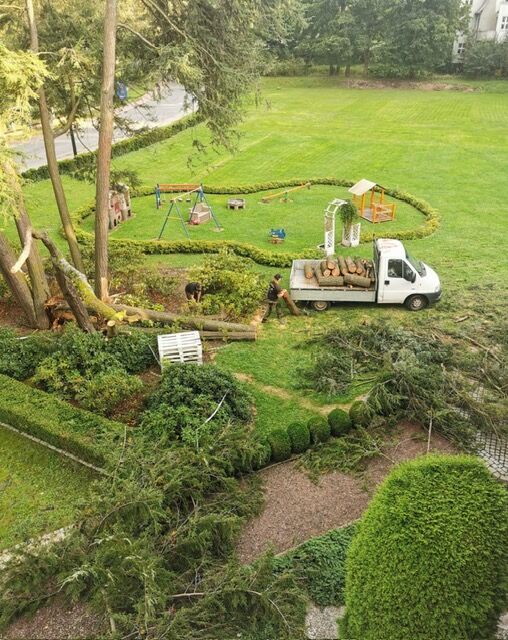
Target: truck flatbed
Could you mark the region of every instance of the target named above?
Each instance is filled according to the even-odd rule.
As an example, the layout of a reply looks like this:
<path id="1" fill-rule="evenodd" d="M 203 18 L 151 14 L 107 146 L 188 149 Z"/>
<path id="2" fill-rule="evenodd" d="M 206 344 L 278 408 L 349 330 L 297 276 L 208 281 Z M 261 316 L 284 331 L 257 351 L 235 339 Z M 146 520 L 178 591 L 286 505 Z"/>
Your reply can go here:
<path id="1" fill-rule="evenodd" d="M 368 289 L 358 287 L 342 286 L 320 286 L 314 276 L 311 280 L 306 278 L 304 272 L 304 265 L 309 264 L 314 268 L 319 266 L 321 260 L 293 260 L 290 278 L 290 294 L 294 301 L 299 301 L 356 302 L 376 302 L 376 287 L 374 282 Z"/>

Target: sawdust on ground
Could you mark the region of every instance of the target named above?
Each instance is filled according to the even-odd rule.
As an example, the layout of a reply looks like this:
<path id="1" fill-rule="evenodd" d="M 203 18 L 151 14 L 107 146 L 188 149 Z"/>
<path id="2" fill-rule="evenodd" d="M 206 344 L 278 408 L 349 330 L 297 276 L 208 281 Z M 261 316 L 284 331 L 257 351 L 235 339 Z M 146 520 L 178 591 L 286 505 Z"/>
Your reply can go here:
<path id="1" fill-rule="evenodd" d="M 386 447 L 382 456 L 370 461 L 365 472 L 360 476 L 335 472 L 321 476 L 319 484 L 313 484 L 305 473 L 295 468 L 295 462 L 290 462 L 270 467 L 261 473 L 263 479 L 265 503 L 263 512 L 245 525 L 237 549 L 242 562 L 248 563 L 270 547 L 277 553 L 293 547 L 312 537 L 349 523 L 359 518 L 366 508 L 376 487 L 397 463 L 414 458 L 425 453 L 428 449 L 425 434 L 418 426 L 405 423 L 400 425 L 397 434 L 397 442 Z M 438 435 L 432 435 L 430 451 L 453 452 L 453 447 L 448 441 Z"/>

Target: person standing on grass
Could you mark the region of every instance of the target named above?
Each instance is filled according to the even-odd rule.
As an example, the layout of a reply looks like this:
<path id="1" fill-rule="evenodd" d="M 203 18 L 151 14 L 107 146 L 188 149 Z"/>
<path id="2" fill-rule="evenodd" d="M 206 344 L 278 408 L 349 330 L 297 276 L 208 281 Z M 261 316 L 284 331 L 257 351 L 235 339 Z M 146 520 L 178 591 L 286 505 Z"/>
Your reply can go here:
<path id="1" fill-rule="evenodd" d="M 185 290 L 185 294 L 188 301 L 190 302 L 191 300 L 197 303 L 199 303 L 201 299 L 202 295 L 202 285 L 198 282 L 191 282 L 186 285 Z"/>
<path id="2" fill-rule="evenodd" d="M 287 294 L 287 291 L 281 287 L 282 276 L 280 274 L 276 274 L 270 283 L 267 292 L 267 307 L 262 322 L 266 322 L 274 309 L 275 309 L 278 318 L 280 321 L 283 315 L 279 306 L 279 301 L 283 296 Z"/>

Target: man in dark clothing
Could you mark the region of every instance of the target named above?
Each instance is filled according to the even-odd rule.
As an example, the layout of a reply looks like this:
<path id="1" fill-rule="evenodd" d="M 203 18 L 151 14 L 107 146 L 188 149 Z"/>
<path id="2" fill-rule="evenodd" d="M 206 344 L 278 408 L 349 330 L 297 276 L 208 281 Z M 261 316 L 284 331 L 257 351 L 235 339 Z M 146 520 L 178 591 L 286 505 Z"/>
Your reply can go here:
<path id="1" fill-rule="evenodd" d="M 188 301 L 192 300 L 199 304 L 202 294 L 202 285 L 198 282 L 191 282 L 186 285 L 185 290 L 185 294 Z"/>
<path id="2" fill-rule="evenodd" d="M 267 292 L 267 307 L 262 322 L 266 322 L 274 309 L 275 309 L 279 321 L 282 317 L 282 313 L 280 308 L 278 305 L 280 298 L 284 296 L 287 292 L 281 286 L 282 275 L 276 274 L 270 283 Z"/>

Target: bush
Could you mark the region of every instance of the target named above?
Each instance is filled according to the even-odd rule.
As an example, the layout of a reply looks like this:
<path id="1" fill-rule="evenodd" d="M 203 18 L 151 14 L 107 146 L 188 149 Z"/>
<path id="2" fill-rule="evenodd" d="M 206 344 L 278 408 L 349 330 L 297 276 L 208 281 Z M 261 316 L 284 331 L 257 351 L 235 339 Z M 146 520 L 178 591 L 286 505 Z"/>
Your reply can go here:
<path id="1" fill-rule="evenodd" d="M 25 380 L 33 375 L 39 363 L 54 350 L 55 341 L 41 334 L 35 334 L 21 338 L 13 331 L 9 329 L 0 329 L 0 373 L 14 378 L 20 380 Z"/>
<path id="2" fill-rule="evenodd" d="M 298 422 L 294 422 L 287 427 L 287 431 L 291 444 L 291 448 L 294 453 L 301 453 L 308 449 L 310 445 L 310 433 L 309 428 L 306 424 Z"/>
<path id="3" fill-rule="evenodd" d="M 151 349 L 156 350 L 157 341 L 155 336 L 143 333 L 142 331 L 133 330 L 130 334 L 121 334 L 107 341 L 105 345 L 106 351 L 110 354 L 130 373 L 138 373 L 144 371 L 156 362 Z"/>
<path id="4" fill-rule="evenodd" d="M 96 375 L 85 383 L 76 396 L 81 405 L 86 409 L 104 415 L 111 415 L 120 402 L 140 392 L 143 388 L 143 382 L 136 376 L 127 374 L 124 370 L 116 370 L 112 369 Z"/>
<path id="5" fill-rule="evenodd" d="M 275 564 L 275 571 L 288 570 L 296 575 L 298 582 L 302 584 L 312 600 L 319 606 L 339 606 L 344 604 L 344 595 L 346 556 L 357 527 L 353 524 L 343 528 L 331 530 L 323 535 L 312 538 L 284 556 L 276 559 Z"/>
<path id="6" fill-rule="evenodd" d="M 201 365 L 189 364 L 174 364 L 165 368 L 159 388 L 148 398 L 147 409 L 142 416 L 140 426 L 147 434 L 151 433 L 155 436 L 173 434 L 178 437 L 183 437 L 186 430 L 188 437 L 192 437 L 192 433 L 202 430 L 205 422 L 222 403 L 212 419 L 207 424 L 207 428 L 212 430 L 225 425 L 232 421 L 247 422 L 252 419 L 252 399 L 230 373 L 210 364 Z"/>
<path id="7" fill-rule="evenodd" d="M 363 426 L 364 427 L 368 426 L 370 422 L 370 414 L 369 409 L 366 403 L 362 401 L 358 400 L 358 401 L 353 402 L 349 410 L 349 416 L 352 422 L 352 425 L 355 427 Z"/>
<path id="8" fill-rule="evenodd" d="M 344 624 L 344 637 L 372 640 L 426 640 L 433 638 L 456 640 L 460 638 L 489 639 L 494 638 L 498 618 L 504 607 L 508 574 L 508 500 L 506 491 L 478 459 L 466 456 L 432 455 L 399 465 L 381 485 L 363 518 L 348 553 L 346 584 L 347 619 Z"/>
<path id="9" fill-rule="evenodd" d="M 340 408 L 336 408 L 329 413 L 327 419 L 331 430 L 331 434 L 336 437 L 341 436 L 347 434 L 351 430 L 352 426 L 352 421 L 348 413 Z"/>
<path id="10" fill-rule="evenodd" d="M 200 306 L 203 312 L 209 314 L 221 314 L 230 319 L 238 319 L 246 317 L 253 313 L 259 306 L 265 293 L 265 286 L 259 274 L 253 272 L 248 262 L 244 259 L 227 250 L 223 250 L 216 256 L 206 256 L 203 266 L 190 271 L 190 279 L 201 283 L 205 291 Z"/>
<path id="11" fill-rule="evenodd" d="M 308 422 L 308 426 L 310 433 L 312 443 L 316 444 L 327 441 L 330 437 L 331 433 L 330 425 L 328 423 L 325 418 L 317 416 L 311 418 Z"/>
<path id="12" fill-rule="evenodd" d="M 281 428 L 279 428 L 271 431 L 268 436 L 268 441 L 271 448 L 271 459 L 275 462 L 282 461 L 291 458 L 291 443 L 287 431 Z"/>
<path id="13" fill-rule="evenodd" d="M 476 40 L 470 39 L 467 43 L 465 50 L 463 64 L 463 71 L 465 75 L 472 77 L 494 77 L 496 74 L 503 75 L 508 75 L 508 41 L 500 42 L 485 40 Z"/>
<path id="14" fill-rule="evenodd" d="M 102 465 L 113 456 L 117 442 L 124 436 L 124 426 L 74 407 L 65 402 L 10 378 L 0 374 L 0 421 L 75 455 L 92 464 Z"/>

